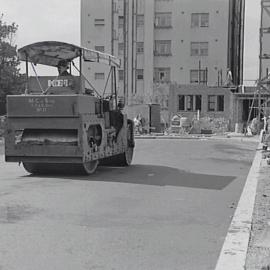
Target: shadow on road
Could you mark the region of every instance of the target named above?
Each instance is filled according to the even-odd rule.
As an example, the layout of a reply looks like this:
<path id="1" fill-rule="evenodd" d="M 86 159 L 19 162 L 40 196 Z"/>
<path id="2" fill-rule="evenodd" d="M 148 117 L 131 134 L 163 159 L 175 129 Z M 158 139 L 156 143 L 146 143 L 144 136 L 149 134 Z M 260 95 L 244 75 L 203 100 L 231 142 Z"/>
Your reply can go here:
<path id="1" fill-rule="evenodd" d="M 94 174 L 90 176 L 66 175 L 46 175 L 46 178 L 54 178 L 76 180 L 96 181 L 103 182 L 109 182 L 126 183 L 146 185 L 163 186 L 169 186 L 184 187 L 204 189 L 222 190 L 233 181 L 237 177 L 231 176 L 226 176 L 202 174 L 194 173 L 165 166 L 143 165 L 138 164 L 128 167 L 104 167 L 100 166 Z M 36 177 L 38 176 L 29 175 L 25 177 Z"/>
<path id="2" fill-rule="evenodd" d="M 241 153 L 246 152 L 250 153 L 254 152 L 253 145 L 252 148 L 248 149 L 247 146 L 240 147 L 235 145 L 225 144 L 217 144 L 213 146 L 215 147 L 214 148 L 219 151 L 230 154 L 235 154 L 239 155 Z"/>

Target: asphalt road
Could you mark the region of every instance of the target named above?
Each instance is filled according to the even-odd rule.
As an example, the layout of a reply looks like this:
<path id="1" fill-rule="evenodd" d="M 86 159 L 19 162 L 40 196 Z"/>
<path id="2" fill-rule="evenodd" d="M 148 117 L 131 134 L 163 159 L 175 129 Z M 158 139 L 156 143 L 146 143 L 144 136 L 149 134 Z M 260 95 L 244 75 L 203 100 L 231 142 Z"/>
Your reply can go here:
<path id="1" fill-rule="evenodd" d="M 227 140 L 137 140 L 133 165 L 126 168 L 116 168 L 100 167 L 94 175 L 85 177 L 77 176 L 59 176 L 41 177 L 31 176 L 16 164 L 3 162 L 3 155 L 0 160 L 0 270 L 34 270 L 38 269 L 73 270 L 167 270 L 214 269 L 220 251 L 252 161 L 257 143 L 229 139 Z M 0 154 L 4 152 L 0 149 Z"/>

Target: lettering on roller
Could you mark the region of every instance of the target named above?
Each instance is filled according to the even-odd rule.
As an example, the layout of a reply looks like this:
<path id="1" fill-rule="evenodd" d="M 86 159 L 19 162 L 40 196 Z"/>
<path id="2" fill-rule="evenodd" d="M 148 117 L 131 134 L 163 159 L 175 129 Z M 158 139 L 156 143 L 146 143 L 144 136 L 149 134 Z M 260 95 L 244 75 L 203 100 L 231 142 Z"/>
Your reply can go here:
<path id="1" fill-rule="evenodd" d="M 48 108 L 52 108 L 54 106 L 55 102 L 56 101 L 52 98 L 47 98 L 48 97 L 44 98 L 28 98 L 28 102 L 32 108 L 35 108 L 36 112 L 46 112 Z"/>
<path id="2" fill-rule="evenodd" d="M 48 80 L 48 87 L 68 87 L 72 85 L 72 81 L 67 79 L 60 79 L 56 80 L 56 79 L 54 80 Z"/>

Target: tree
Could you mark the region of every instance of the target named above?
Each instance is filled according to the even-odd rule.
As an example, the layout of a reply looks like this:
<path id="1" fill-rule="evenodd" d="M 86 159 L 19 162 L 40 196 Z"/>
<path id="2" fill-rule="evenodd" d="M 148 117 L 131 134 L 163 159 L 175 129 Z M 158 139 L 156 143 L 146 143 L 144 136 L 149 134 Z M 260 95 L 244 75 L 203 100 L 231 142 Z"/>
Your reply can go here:
<path id="1" fill-rule="evenodd" d="M 16 45 L 14 44 L 14 40 L 18 26 L 14 23 L 8 24 L 3 21 L 3 13 L 0 17 L 0 114 L 5 113 L 5 102 L 7 94 L 17 94 L 22 92 L 23 84 L 25 76 L 19 73 L 19 62 L 16 51 L 17 49 Z"/>

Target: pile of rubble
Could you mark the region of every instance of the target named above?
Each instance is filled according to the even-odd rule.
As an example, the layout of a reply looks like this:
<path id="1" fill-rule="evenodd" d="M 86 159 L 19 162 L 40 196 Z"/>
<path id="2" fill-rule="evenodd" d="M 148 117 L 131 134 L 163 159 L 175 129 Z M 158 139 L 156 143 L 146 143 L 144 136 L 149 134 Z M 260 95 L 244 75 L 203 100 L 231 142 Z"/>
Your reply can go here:
<path id="1" fill-rule="evenodd" d="M 190 134 L 212 133 L 218 134 L 222 134 L 229 131 L 230 127 L 230 121 L 224 118 L 220 118 L 202 117 L 204 118 L 200 118 L 200 120 L 194 119 L 192 122 L 192 127 L 190 131 Z"/>
<path id="2" fill-rule="evenodd" d="M 4 131 L 5 121 L 5 116 L 0 116 L 0 138 L 4 135 Z"/>

